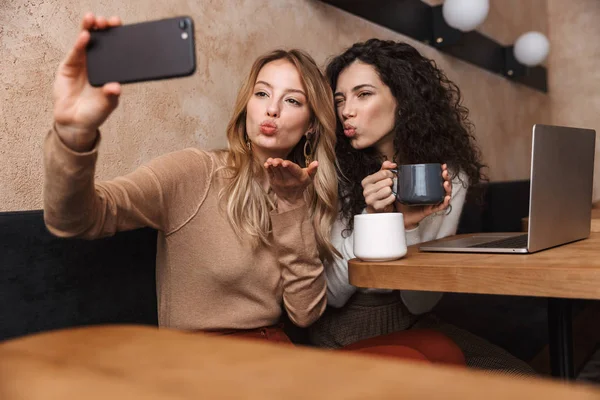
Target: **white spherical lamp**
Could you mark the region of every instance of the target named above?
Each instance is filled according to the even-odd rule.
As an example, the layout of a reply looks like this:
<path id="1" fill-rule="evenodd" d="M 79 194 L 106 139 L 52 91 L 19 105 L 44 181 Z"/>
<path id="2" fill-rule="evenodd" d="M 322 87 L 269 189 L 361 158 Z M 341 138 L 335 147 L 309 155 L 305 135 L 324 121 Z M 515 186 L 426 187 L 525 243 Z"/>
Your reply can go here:
<path id="1" fill-rule="evenodd" d="M 522 64 L 529 66 L 535 66 L 543 62 L 546 58 L 549 52 L 550 46 L 549 42 L 546 36 L 539 32 L 531 31 L 520 36 L 516 41 L 514 47 L 514 55 L 517 61 L 518 61 Z"/>
<path id="2" fill-rule="evenodd" d="M 442 12 L 444 19 L 449 26 L 464 32 L 472 31 L 484 21 L 489 11 L 489 0 L 445 0 L 442 7 Z"/>

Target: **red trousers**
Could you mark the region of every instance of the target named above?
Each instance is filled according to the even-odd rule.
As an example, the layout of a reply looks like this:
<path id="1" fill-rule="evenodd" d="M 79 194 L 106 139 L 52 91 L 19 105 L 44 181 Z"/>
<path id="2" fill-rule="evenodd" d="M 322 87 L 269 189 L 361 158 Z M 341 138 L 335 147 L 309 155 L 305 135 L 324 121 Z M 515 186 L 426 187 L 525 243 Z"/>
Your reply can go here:
<path id="1" fill-rule="evenodd" d="M 280 343 L 293 345 L 293 343 L 285 333 L 283 329 L 283 325 L 276 325 L 274 326 L 243 330 L 228 330 L 210 331 L 206 333 L 222 336 L 230 336 L 248 339 L 265 340 L 276 343 Z"/>
<path id="2" fill-rule="evenodd" d="M 363 340 L 346 346 L 340 350 L 347 351 L 359 352 L 394 358 L 408 358 L 436 363 L 460 365 L 466 365 L 464 356 L 461 349 L 449 338 L 443 334 L 434 330 L 422 329 L 415 329 L 396 332 Z"/>
<path id="3" fill-rule="evenodd" d="M 396 332 L 363 340 L 341 348 L 340 351 L 349 351 L 385 357 L 417 360 L 434 363 L 458 365 L 465 365 L 464 355 L 459 347 L 449 338 L 443 334 L 434 330 L 416 329 Z M 223 330 L 209 333 L 226 336 L 230 336 L 258 340 L 266 340 L 272 342 L 294 345 L 284 332 L 281 326 L 268 327 L 246 330 Z"/>

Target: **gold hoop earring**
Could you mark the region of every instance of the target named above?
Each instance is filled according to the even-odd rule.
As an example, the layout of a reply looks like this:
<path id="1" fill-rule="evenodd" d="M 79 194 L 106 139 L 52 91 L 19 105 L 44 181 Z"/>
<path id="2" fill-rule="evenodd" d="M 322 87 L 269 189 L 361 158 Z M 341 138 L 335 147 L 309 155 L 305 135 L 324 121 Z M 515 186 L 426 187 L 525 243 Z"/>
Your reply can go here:
<path id="1" fill-rule="evenodd" d="M 312 161 L 314 152 L 314 147 L 312 143 L 310 138 L 313 134 L 307 134 L 304 146 L 303 152 L 305 159 L 305 166 L 308 167 Z"/>

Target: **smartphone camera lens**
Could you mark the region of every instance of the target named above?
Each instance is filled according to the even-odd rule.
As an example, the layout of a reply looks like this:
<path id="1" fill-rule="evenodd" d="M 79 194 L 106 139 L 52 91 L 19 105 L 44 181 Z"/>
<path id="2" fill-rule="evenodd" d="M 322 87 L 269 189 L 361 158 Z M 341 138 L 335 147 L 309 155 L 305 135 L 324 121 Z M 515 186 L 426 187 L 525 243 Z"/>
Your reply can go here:
<path id="1" fill-rule="evenodd" d="M 185 20 L 180 20 L 179 23 L 179 28 L 183 30 L 185 30 L 187 26 L 187 21 Z"/>

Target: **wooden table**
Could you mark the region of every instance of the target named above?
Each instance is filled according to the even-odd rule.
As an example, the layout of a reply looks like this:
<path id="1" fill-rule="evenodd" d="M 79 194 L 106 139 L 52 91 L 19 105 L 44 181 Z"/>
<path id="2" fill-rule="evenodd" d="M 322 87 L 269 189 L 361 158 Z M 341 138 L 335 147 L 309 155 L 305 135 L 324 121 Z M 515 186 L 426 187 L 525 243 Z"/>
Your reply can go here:
<path id="1" fill-rule="evenodd" d="M 470 400 L 495 399 L 596 400 L 600 398 L 600 389 L 582 384 L 567 384 L 539 378 L 517 378 L 456 367 L 439 366 L 413 361 L 383 359 L 372 356 L 272 344 L 248 340 L 186 333 L 148 327 L 113 326 L 75 329 L 40 334 L 0 343 L 0 396 L 1 400 L 42 399 L 80 400 L 111 399 L 213 399 L 217 398 L 270 399 L 362 399 L 369 398 Z"/>
<path id="2" fill-rule="evenodd" d="M 573 377 L 570 303 L 563 299 L 600 299 L 600 233 L 592 233 L 588 239 L 527 255 L 507 254 L 428 253 L 418 251 L 418 245 L 410 246 L 406 258 L 388 262 L 363 262 L 355 259 L 349 262 L 349 280 L 353 285 L 361 287 L 489 294 L 538 296 L 551 298 L 549 305 L 550 348 L 553 374 L 565 377 Z"/>

